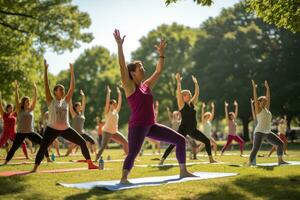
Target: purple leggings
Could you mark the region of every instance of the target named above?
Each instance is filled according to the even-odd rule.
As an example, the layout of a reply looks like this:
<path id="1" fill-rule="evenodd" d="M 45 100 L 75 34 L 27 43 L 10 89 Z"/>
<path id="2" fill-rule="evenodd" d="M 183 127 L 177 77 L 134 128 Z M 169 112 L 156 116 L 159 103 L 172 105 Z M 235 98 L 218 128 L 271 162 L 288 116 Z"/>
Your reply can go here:
<path id="1" fill-rule="evenodd" d="M 186 162 L 186 155 L 185 138 L 175 131 L 163 125 L 156 123 L 155 124 L 148 126 L 141 126 L 129 127 L 128 137 L 128 141 L 129 151 L 123 165 L 123 170 L 127 170 L 130 171 L 134 164 L 134 161 L 140 150 L 144 141 L 145 137 L 148 137 L 152 139 L 161 141 L 173 144 L 176 146 L 176 155 L 177 159 L 180 164 Z"/>
<path id="2" fill-rule="evenodd" d="M 231 144 L 233 140 L 237 142 L 237 144 L 238 142 L 240 146 L 240 150 L 242 153 L 244 146 L 244 141 L 240 136 L 236 135 L 228 135 L 227 142 L 225 146 L 223 147 L 222 152 L 222 153 L 225 152 L 225 151 L 230 144 Z"/>

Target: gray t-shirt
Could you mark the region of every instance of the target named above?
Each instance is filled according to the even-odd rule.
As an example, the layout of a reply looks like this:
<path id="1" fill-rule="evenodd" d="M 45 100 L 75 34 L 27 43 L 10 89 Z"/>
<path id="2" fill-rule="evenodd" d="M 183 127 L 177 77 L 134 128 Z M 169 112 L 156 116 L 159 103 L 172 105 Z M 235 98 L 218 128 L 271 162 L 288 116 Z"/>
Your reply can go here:
<path id="1" fill-rule="evenodd" d="M 72 123 L 73 127 L 78 133 L 83 134 L 84 132 L 84 128 L 85 118 L 84 113 L 79 113 L 81 114 L 76 114 L 76 115 L 73 119 Z"/>
<path id="2" fill-rule="evenodd" d="M 33 111 L 27 112 L 29 111 L 22 110 L 18 112 L 17 119 L 17 133 L 30 133 L 34 131 L 34 118 Z"/>

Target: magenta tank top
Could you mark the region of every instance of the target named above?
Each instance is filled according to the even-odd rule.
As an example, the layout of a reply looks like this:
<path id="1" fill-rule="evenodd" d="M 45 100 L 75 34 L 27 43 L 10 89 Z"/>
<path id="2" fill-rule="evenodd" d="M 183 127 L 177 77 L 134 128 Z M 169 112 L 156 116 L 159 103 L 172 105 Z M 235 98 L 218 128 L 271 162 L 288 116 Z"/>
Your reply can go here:
<path id="1" fill-rule="evenodd" d="M 229 135 L 236 135 L 236 122 L 232 120 L 228 120 L 228 123 Z"/>
<path id="2" fill-rule="evenodd" d="M 128 103 L 131 110 L 131 113 L 129 121 L 129 127 L 140 126 L 146 126 L 153 125 L 155 122 L 154 107 L 153 101 L 153 97 L 151 93 L 151 89 L 145 84 L 142 83 L 140 86 L 136 86 L 136 89 L 134 93 L 128 97 L 127 98 Z"/>

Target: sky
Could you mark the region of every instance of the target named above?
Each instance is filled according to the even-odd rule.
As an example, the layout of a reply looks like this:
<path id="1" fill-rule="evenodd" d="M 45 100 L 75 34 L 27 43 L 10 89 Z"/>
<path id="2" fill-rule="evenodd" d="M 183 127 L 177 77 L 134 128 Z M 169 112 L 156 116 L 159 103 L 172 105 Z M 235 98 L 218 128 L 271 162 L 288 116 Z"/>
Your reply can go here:
<path id="1" fill-rule="evenodd" d="M 117 48 L 112 33 L 115 28 L 119 29 L 122 35 L 126 35 L 126 39 L 124 45 L 124 51 L 127 62 L 128 60 L 129 62 L 131 53 L 139 47 L 139 39 L 147 35 L 147 33 L 162 24 L 171 24 L 174 22 L 191 27 L 199 27 L 207 18 L 217 16 L 221 12 L 222 8 L 227 8 L 232 6 L 240 0 L 216 0 L 212 6 L 206 7 L 197 5 L 191 0 L 182 0 L 174 4 L 167 6 L 165 5 L 164 0 L 74 0 L 72 4 L 79 5 L 79 10 L 89 13 L 92 23 L 90 27 L 83 31 L 93 33 L 94 39 L 91 43 L 81 43 L 81 47 L 72 51 L 66 51 L 62 54 L 58 54 L 49 49 L 46 52 L 45 57 L 49 65 L 49 71 L 56 76 L 61 70 L 69 69 L 69 62 L 73 63 L 85 49 L 90 48 L 96 45 L 100 45 L 106 48 L 112 53 L 116 53 Z"/>

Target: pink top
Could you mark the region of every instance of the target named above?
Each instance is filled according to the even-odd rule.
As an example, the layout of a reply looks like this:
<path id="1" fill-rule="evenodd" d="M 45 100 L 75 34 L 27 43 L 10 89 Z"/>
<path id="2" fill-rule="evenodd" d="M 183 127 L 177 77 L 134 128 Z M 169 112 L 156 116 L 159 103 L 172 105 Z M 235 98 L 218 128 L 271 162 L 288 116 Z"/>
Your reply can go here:
<path id="1" fill-rule="evenodd" d="M 151 90 L 146 84 L 142 83 L 141 85 L 137 86 L 135 92 L 127 98 L 131 112 L 131 113 L 129 121 L 129 127 L 140 126 L 146 126 L 153 125 L 155 122 L 154 107 L 153 101 L 153 97 L 151 93 Z"/>
<path id="2" fill-rule="evenodd" d="M 233 120 L 228 120 L 228 123 L 229 135 L 236 135 L 236 122 Z"/>
<path id="3" fill-rule="evenodd" d="M 17 113 L 15 112 L 11 113 L 4 113 L 3 116 L 3 132 L 9 135 L 14 135 L 16 131 L 16 127 Z"/>

